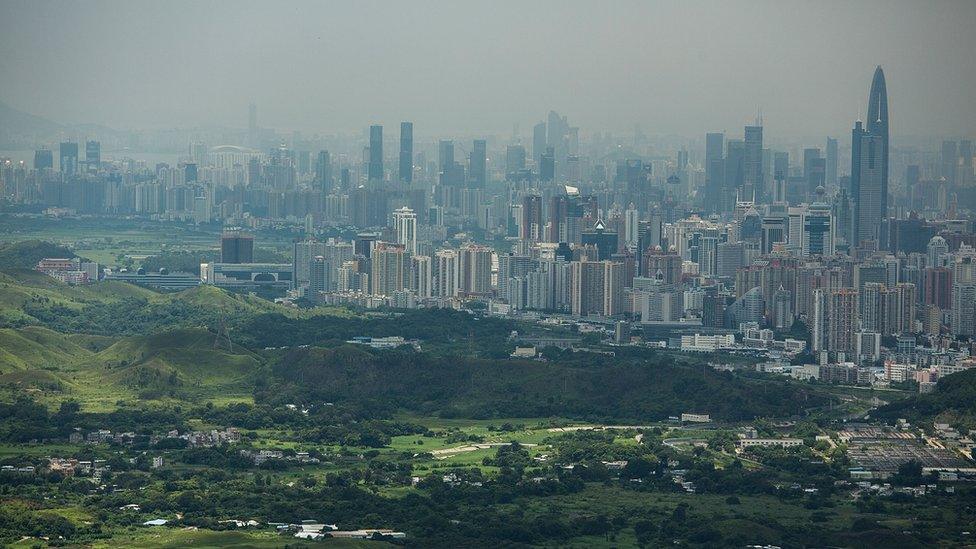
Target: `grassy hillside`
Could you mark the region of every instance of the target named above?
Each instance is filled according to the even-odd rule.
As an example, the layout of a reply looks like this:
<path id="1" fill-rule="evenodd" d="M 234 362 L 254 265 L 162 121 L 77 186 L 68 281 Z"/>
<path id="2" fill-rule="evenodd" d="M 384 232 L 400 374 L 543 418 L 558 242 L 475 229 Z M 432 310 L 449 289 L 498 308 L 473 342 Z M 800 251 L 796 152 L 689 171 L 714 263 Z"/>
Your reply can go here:
<path id="1" fill-rule="evenodd" d="M 67 285 L 43 274 L 33 271 L 20 269 L 0 273 L 0 326 L 21 326 L 29 324 L 41 324 L 46 315 L 53 316 L 60 313 L 77 314 L 86 308 L 112 304 L 127 300 L 148 300 L 156 298 L 160 295 L 147 289 L 125 283 L 110 281 L 90 285 L 78 286 Z"/>
<path id="2" fill-rule="evenodd" d="M 93 353 L 63 335 L 45 328 L 33 326 L 17 330 L 13 329 L 0 329 L 0 374 L 6 374 L 17 370 L 55 368 L 87 357 Z"/>
<path id="3" fill-rule="evenodd" d="M 0 396 L 12 397 L 25 392 L 51 404 L 66 399 L 80 400 L 88 409 L 111 409 L 119 400 L 148 399 L 168 399 L 221 402 L 250 399 L 255 378 L 262 366 L 262 359 L 241 346 L 227 344 L 226 340 L 203 328 L 187 328 L 161 332 L 153 335 L 112 338 L 61 334 L 42 327 L 31 326 L 18 329 L 0 329 Z"/>
<path id="4" fill-rule="evenodd" d="M 197 328 L 176 330 L 152 335 L 126 338 L 99 353 L 96 358 L 105 370 L 102 380 L 110 384 L 124 386 L 138 391 L 141 396 L 150 398 L 166 396 L 185 398 L 217 396 L 248 398 L 261 362 L 260 358 L 242 347 L 229 344 L 225 340 L 206 330 Z"/>
<path id="5" fill-rule="evenodd" d="M 246 325 L 251 319 L 266 316 L 297 322 L 308 317 L 350 317 L 348 310 L 332 308 L 301 310 L 277 304 L 255 296 L 232 293 L 212 286 L 200 286 L 173 293 L 160 293 L 135 285 L 114 281 L 104 281 L 88 285 L 70 286 L 35 271 L 15 270 L 0 274 L 0 327 L 20 327 L 28 325 L 42 325 L 62 333 L 76 333 L 107 336 L 147 334 L 174 328 L 206 326 L 214 327 L 220 322 L 236 325 Z"/>

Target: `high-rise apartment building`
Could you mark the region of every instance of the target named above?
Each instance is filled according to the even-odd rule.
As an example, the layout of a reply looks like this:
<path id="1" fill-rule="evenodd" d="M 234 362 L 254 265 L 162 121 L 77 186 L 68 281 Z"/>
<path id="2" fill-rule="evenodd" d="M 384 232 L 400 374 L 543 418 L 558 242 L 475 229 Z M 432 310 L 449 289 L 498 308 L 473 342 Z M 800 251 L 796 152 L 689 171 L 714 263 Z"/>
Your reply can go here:
<path id="1" fill-rule="evenodd" d="M 845 353 L 845 356 L 853 356 L 856 350 L 855 336 L 857 325 L 857 319 L 858 291 L 850 288 L 843 288 L 829 292 L 827 299 L 827 349 L 832 352 L 838 352 Z"/>
<path id="2" fill-rule="evenodd" d="M 407 277 L 409 273 L 406 252 L 403 245 L 385 242 L 378 242 L 372 254 L 371 263 L 371 294 L 383 296 L 393 296 L 394 292 L 403 290 L 407 281 Z"/>
<path id="3" fill-rule="evenodd" d="M 413 210 L 407 207 L 403 207 L 393 211 L 393 227 L 396 238 L 396 242 L 404 246 L 406 250 L 409 254 L 414 255 L 418 253 L 417 244 L 417 215 Z"/>
<path id="4" fill-rule="evenodd" d="M 486 295 L 490 293 L 492 288 L 491 280 L 492 258 L 492 249 L 485 246 L 470 244 L 459 249 L 459 290 L 466 295 Z"/>

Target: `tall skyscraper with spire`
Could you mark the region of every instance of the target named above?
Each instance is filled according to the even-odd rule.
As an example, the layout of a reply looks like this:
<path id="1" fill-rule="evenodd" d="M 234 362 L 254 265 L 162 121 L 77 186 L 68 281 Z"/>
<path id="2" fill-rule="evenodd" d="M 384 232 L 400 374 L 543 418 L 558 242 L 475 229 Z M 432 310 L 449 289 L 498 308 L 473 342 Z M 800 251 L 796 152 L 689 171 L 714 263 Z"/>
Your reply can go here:
<path id="1" fill-rule="evenodd" d="M 739 201 L 757 202 L 762 201 L 763 182 L 762 167 L 763 130 L 761 118 L 757 117 L 756 124 L 752 126 L 746 126 L 744 130 L 745 145 L 743 167 L 744 165 L 744 177 L 742 189 L 739 197 Z"/>
<path id="2" fill-rule="evenodd" d="M 858 245 L 867 240 L 877 241 L 882 247 L 885 245 L 884 220 L 887 216 L 888 188 L 889 126 L 886 86 L 883 70 L 879 65 L 874 74 L 868 101 L 867 124 L 862 126 L 861 120 L 856 122 L 852 135 L 852 155 L 851 184 L 852 194 L 855 202 L 853 240 L 852 245 Z"/>
<path id="3" fill-rule="evenodd" d="M 878 66 L 874 74 L 870 91 L 868 106 L 868 117 L 866 123 L 867 130 L 881 139 L 883 148 L 882 165 L 882 179 L 884 199 L 884 205 L 883 214 L 887 214 L 888 175 L 889 153 L 889 125 L 888 104 L 885 78 L 882 68 Z"/>

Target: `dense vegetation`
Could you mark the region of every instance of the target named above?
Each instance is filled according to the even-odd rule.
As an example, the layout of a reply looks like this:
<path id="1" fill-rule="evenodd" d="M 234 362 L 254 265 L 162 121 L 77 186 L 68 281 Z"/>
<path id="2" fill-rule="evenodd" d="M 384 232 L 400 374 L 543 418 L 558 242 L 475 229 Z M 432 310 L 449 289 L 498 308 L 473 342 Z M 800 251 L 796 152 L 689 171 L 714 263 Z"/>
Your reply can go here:
<path id="1" fill-rule="evenodd" d="M 976 369 L 969 369 L 940 379 L 933 393 L 921 394 L 891 403 L 877 410 L 874 415 L 892 421 L 897 418 L 904 418 L 914 421 L 923 421 L 928 423 L 939 421 L 956 425 L 971 430 L 976 429 Z"/>
<path id="2" fill-rule="evenodd" d="M 722 420 L 739 420 L 765 416 L 787 416 L 824 401 L 792 384 L 767 383 L 761 389 L 729 373 L 694 367 L 659 358 L 627 361 L 604 355 L 581 353 L 568 363 L 485 359 L 461 356 L 439 357 L 407 350 L 372 352 L 352 346 L 333 349 L 307 348 L 292 349 L 273 364 L 272 373 L 284 383 L 270 385 L 258 398 L 274 402 L 295 401 L 307 402 L 361 400 L 387 402 L 421 413 L 436 413 L 446 417 L 529 417 L 562 416 L 596 420 L 653 421 L 691 411 L 702 411 Z"/>
<path id="3" fill-rule="evenodd" d="M 0 271 L 8 271 L 22 269 L 33 269 L 42 258 L 72 258 L 76 255 L 66 247 L 43 241 L 32 240 L 4 243 L 0 241 Z"/>
<path id="4" fill-rule="evenodd" d="M 243 343 L 256 348 L 306 345 L 333 346 L 359 336 L 385 337 L 394 335 L 422 341 L 427 347 L 449 346 L 462 353 L 475 349 L 490 352 L 493 356 L 506 355 L 512 348 L 505 342 L 512 330 L 520 327 L 510 320 L 487 317 L 477 317 L 465 312 L 443 309 L 423 309 L 384 314 L 375 314 L 351 317 L 341 317 L 334 315 L 317 315 L 301 318 L 280 313 L 261 314 L 242 319 L 235 328 L 235 333 Z"/>

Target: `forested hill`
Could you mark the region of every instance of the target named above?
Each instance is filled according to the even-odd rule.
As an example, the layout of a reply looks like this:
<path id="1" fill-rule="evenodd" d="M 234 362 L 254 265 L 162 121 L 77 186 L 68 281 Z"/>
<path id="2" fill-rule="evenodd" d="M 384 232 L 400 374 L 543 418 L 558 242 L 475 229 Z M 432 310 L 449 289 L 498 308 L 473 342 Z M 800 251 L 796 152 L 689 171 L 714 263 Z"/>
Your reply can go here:
<path id="1" fill-rule="evenodd" d="M 971 369 L 945 377 L 939 381 L 934 392 L 927 394 L 920 394 L 915 397 L 897 401 L 887 405 L 875 411 L 875 417 L 891 420 L 898 418 L 905 418 L 915 422 L 930 422 L 937 421 L 961 425 L 969 429 L 976 429 L 976 369 Z"/>
<path id="2" fill-rule="evenodd" d="M 42 258 L 72 258 L 76 255 L 66 247 L 52 243 L 38 240 L 30 240 L 8 243 L 0 243 L 0 271 L 11 271 L 33 269 Z"/>
<path id="3" fill-rule="evenodd" d="M 410 411 L 468 418 L 564 416 L 590 420 L 653 421 L 691 411 L 708 413 L 721 420 L 743 420 L 757 417 L 788 416 L 822 403 L 822 398 L 794 383 L 758 382 L 741 379 L 729 373 L 676 364 L 666 355 L 646 360 L 608 360 L 601 355 L 578 354 L 574 357 L 548 362 L 436 356 L 405 350 L 376 352 L 344 345 L 334 349 L 308 348 L 291 350 L 272 367 L 276 382 L 257 397 L 266 401 L 339 402 L 355 400 L 387 401 Z"/>

